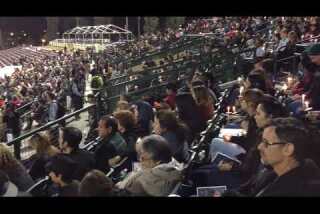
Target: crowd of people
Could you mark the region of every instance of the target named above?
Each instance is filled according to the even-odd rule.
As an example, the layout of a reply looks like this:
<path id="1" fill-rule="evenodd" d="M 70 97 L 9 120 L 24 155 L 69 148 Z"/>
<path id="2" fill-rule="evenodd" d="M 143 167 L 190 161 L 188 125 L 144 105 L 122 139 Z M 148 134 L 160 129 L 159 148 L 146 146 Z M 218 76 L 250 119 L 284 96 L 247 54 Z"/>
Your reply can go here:
<path id="1" fill-rule="evenodd" d="M 226 186 L 226 192 L 213 195 L 222 197 L 309 196 L 320 196 L 319 157 L 320 147 L 317 140 L 320 134 L 318 130 L 320 115 L 319 84 L 320 44 L 313 44 L 300 54 L 296 62 L 299 68 L 299 73 L 280 63 L 280 70 L 273 65 L 278 60 L 295 54 L 297 43 L 307 39 L 312 42 L 317 42 L 314 37 L 318 36 L 319 21 L 318 17 L 216 17 L 211 19 L 200 19 L 164 33 L 147 34 L 133 46 L 127 46 L 122 54 L 135 55 L 134 51 L 144 45 L 159 46 L 162 37 L 168 37 L 167 42 L 171 42 L 184 34 L 200 34 L 217 33 L 222 36 L 223 46 L 228 47 L 236 45 L 243 48 L 254 46 L 253 63 L 248 72 L 243 72 L 246 77 L 233 87 L 227 101 L 226 117 L 227 122 L 222 129 L 242 130 L 245 134 L 214 136 L 207 145 L 207 158 L 186 177 L 184 173 L 184 167 L 189 165 L 194 144 L 198 142 L 202 132 L 207 128 L 208 123 L 215 115 L 221 95 L 209 74 L 200 72 L 199 66 L 195 66 L 186 79 L 175 81 L 167 78 L 166 94 L 156 100 L 147 95 L 135 101 L 128 95 L 122 95 L 113 112 L 96 119 L 96 140 L 88 144 L 90 148 L 80 146 L 84 136 L 82 130 L 62 124 L 59 130 L 59 145 L 53 145 L 47 132 L 40 132 L 32 136 L 28 141 L 36 152 L 26 163 L 19 161 L 19 143 L 15 143 L 15 153 L 11 153 L 5 144 L 0 144 L 0 196 L 55 196 L 59 197 L 118 196 L 170 196 L 179 183 L 192 179 L 191 193 L 179 192 L 174 195 L 195 196 L 197 187 Z M 45 57 L 42 61 L 22 62 L 23 68 L 1 82 L 3 121 L 15 138 L 21 134 L 19 114 L 16 109 L 33 100 L 32 113 L 28 121 L 31 127 L 34 120 L 41 125 L 65 115 L 69 95 L 75 109 L 83 108 L 85 83 L 89 73 L 111 78 L 116 69 L 103 57 L 105 53 L 95 54 L 89 51 L 71 53 L 65 50 L 52 57 Z M 44 179 L 48 181 L 43 189 L 33 189 L 34 185 Z M 223 154 L 227 159 L 216 161 L 219 154 Z M 259 33 L 270 25 L 266 33 Z M 91 66 L 93 60 L 96 65 Z"/>

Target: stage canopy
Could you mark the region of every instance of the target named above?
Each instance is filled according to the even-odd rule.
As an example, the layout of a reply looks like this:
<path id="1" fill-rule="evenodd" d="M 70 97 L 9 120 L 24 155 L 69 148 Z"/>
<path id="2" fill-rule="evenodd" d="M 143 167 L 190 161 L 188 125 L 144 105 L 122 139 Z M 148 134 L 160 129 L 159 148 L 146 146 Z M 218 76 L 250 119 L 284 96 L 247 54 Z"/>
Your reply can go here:
<path id="1" fill-rule="evenodd" d="M 63 34 L 63 40 L 67 43 L 82 43 L 101 44 L 117 42 L 122 41 L 128 41 L 133 40 L 133 36 L 132 32 L 112 24 L 107 24 L 109 25 L 89 26 L 79 26 L 74 28 L 67 31 Z"/>

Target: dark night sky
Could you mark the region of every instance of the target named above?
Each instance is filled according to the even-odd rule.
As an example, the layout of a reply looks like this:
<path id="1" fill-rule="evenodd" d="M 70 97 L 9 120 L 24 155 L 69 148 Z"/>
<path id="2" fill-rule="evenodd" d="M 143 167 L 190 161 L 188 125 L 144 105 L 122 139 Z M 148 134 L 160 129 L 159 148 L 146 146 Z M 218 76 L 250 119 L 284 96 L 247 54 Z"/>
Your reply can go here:
<path id="1" fill-rule="evenodd" d="M 37 16 L 33 17 L 32 16 L 28 17 L 0 17 L 0 27 L 5 37 L 11 32 L 14 32 L 21 35 L 22 34 L 22 30 L 30 36 L 31 36 L 33 41 L 39 41 L 43 37 L 44 31 L 47 27 L 46 26 L 46 17 Z M 61 33 L 76 26 L 74 17 L 60 17 L 60 22 L 57 30 Z M 137 17 L 129 16 L 129 29 L 137 36 Z M 125 21 L 125 17 L 113 17 L 113 24 L 117 25 L 120 27 L 124 27 Z M 89 20 L 87 24 L 89 25 L 93 24 L 93 17 L 85 17 Z M 141 29 L 143 34 L 143 25 L 144 21 L 142 16 L 141 21 Z M 165 17 L 160 17 L 160 26 L 165 19 Z"/>
<path id="2" fill-rule="evenodd" d="M 6 31 L 19 31 L 24 30 L 31 33 L 38 33 L 46 29 L 46 22 L 45 17 L 1 17 L 3 30 Z"/>
<path id="3" fill-rule="evenodd" d="M 0 18 L 1 26 L 2 30 L 6 32 L 11 32 L 11 31 L 15 32 L 23 30 L 34 35 L 41 34 L 46 28 L 46 17 L 43 17 L 39 16 L 37 17 L 2 17 Z M 63 32 L 64 31 L 74 27 L 75 22 L 69 20 L 73 18 L 74 17 L 60 17 L 61 19 L 62 25 L 59 26 L 59 30 Z M 129 30 L 133 31 L 133 33 L 137 33 L 137 17 L 129 16 Z M 119 16 L 117 17 L 113 17 L 113 24 L 117 25 L 121 27 L 124 27 L 125 21 L 125 17 L 121 17 Z M 88 25 L 89 24 L 94 24 L 89 21 Z M 143 17 L 142 19 L 142 25 L 143 23 Z M 86 17 L 88 18 L 90 19 L 90 17 Z"/>

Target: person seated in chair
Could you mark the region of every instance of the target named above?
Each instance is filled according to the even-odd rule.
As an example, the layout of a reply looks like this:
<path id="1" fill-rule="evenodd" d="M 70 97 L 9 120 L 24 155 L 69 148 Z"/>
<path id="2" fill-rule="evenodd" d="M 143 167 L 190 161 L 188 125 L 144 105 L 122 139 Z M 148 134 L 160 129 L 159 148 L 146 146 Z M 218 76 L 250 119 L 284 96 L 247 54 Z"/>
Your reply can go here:
<path id="1" fill-rule="evenodd" d="M 107 177 L 104 173 L 98 170 L 93 170 L 89 172 L 88 172 L 81 181 L 79 188 L 79 193 L 80 197 L 106 197 L 125 196 L 129 196 L 129 195 L 115 187 L 115 186 L 111 178 Z"/>
<path id="2" fill-rule="evenodd" d="M 124 156 L 127 150 L 127 144 L 123 138 L 118 131 L 118 122 L 115 117 L 106 115 L 101 118 L 99 122 L 98 128 L 97 128 L 100 139 L 101 137 L 101 142 L 98 146 L 94 153 L 96 165 L 96 168 L 106 173 L 110 170 L 110 166 L 117 164 L 122 158 L 118 158 Z"/>
<path id="3" fill-rule="evenodd" d="M 257 193 L 256 197 L 291 197 L 306 196 L 320 196 L 320 170 L 313 160 L 309 159 L 310 155 L 310 146 L 308 143 L 309 136 L 307 130 L 302 126 L 297 126 L 294 118 L 276 118 L 270 125 L 264 129 L 262 140 L 258 147 L 263 164 L 272 167 L 277 176 L 271 183 Z"/>
<path id="4" fill-rule="evenodd" d="M 71 127 L 67 127 L 60 129 L 59 138 L 59 146 L 62 153 L 66 154 L 74 161 L 78 164 L 77 170 L 76 173 L 76 179 L 81 180 L 86 173 L 95 167 L 95 162 L 94 155 L 91 153 L 87 151 L 83 150 L 79 148 L 79 145 L 82 139 L 82 135 L 81 131 L 77 128 Z"/>
<path id="5" fill-rule="evenodd" d="M 181 172 L 170 164 L 172 157 L 171 153 L 170 148 L 167 141 L 162 137 L 158 135 L 149 135 L 151 136 L 144 137 L 139 144 L 138 149 L 138 153 L 141 166 L 141 170 L 134 171 L 130 174 L 122 181 L 116 184 L 118 188 L 126 190 L 133 195 L 138 196 L 168 196 L 172 191 L 177 183 L 182 180 Z"/>
<path id="6" fill-rule="evenodd" d="M 80 194 L 78 193 L 79 185 L 79 181 L 75 180 L 75 174 L 77 165 L 78 164 L 71 159 L 71 158 L 64 154 L 60 154 L 55 156 L 47 163 L 46 168 L 46 169 L 51 180 L 54 184 L 58 186 L 58 191 L 56 195 L 58 197 L 76 197 Z"/>
<path id="7" fill-rule="evenodd" d="M 135 150 L 135 145 L 138 137 L 135 131 L 136 129 L 136 120 L 133 113 L 131 111 L 125 110 L 121 110 L 113 113 L 114 117 L 117 119 L 118 125 L 118 129 L 125 141 L 127 145 L 127 151 L 124 155 L 128 158 L 128 162 L 126 162 L 130 165 L 126 167 L 130 169 L 131 169 L 132 163 L 137 160 L 137 154 Z"/>
<path id="8" fill-rule="evenodd" d="M 170 110 L 161 110 L 156 113 L 154 125 L 154 129 L 155 133 L 160 135 L 165 138 L 168 142 L 172 153 L 174 158 L 179 162 L 187 162 L 189 158 L 189 154 L 188 152 L 189 146 L 187 142 L 188 138 L 188 129 L 187 127 L 182 121 L 178 120 L 176 113 Z"/>
<path id="9" fill-rule="evenodd" d="M 46 173 L 45 170 L 45 166 L 47 162 L 48 162 L 50 158 L 60 153 L 59 149 L 52 145 L 48 135 L 47 136 L 44 132 L 40 132 L 33 135 L 28 142 L 31 147 L 35 150 L 36 150 L 36 154 L 35 154 L 29 158 L 29 159 L 25 164 L 26 166 L 30 165 L 29 175 L 35 180 L 45 177 Z"/>

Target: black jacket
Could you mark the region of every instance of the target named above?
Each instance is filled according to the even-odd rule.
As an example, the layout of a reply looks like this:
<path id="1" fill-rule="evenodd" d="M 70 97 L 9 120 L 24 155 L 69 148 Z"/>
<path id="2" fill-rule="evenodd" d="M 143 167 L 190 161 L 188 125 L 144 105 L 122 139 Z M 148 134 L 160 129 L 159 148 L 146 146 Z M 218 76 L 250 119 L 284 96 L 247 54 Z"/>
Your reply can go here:
<path id="1" fill-rule="evenodd" d="M 48 162 L 50 158 L 48 155 L 44 155 L 40 156 L 36 155 L 34 155 L 30 158 L 32 163 L 29 173 L 30 175 L 35 181 L 41 178 L 44 178 L 47 174 L 45 167 Z"/>
<path id="2" fill-rule="evenodd" d="M 58 198 L 59 197 L 78 197 L 79 195 L 79 185 L 80 185 L 78 181 L 75 180 L 73 181 L 69 184 L 63 187 L 59 188 Z"/>
<path id="3" fill-rule="evenodd" d="M 269 185 L 259 196 L 262 197 L 295 197 L 302 196 L 306 197 L 311 196 L 320 196 L 320 168 L 312 160 L 308 159 L 301 163 L 301 165 L 293 169 L 285 174 L 281 176 L 276 178 L 274 182 Z"/>
<path id="4" fill-rule="evenodd" d="M 108 163 L 108 160 L 116 156 L 117 154 L 115 146 L 109 142 L 109 138 L 106 138 L 101 141 L 97 147 L 97 148 L 94 153 L 95 161 L 95 168 L 102 171 L 102 172 L 107 173 L 110 169 L 110 167 Z"/>
<path id="5" fill-rule="evenodd" d="M 190 131 L 191 138 L 193 139 L 193 137 L 200 133 L 200 132 L 206 128 L 206 121 L 200 119 L 200 113 L 194 100 L 188 88 L 184 86 L 184 88 L 179 89 L 176 96 L 176 105 L 178 109 L 179 118 L 185 123 L 186 123 Z"/>
<path id="6" fill-rule="evenodd" d="M 229 190 L 224 193 L 223 196 L 233 196 L 242 197 L 246 196 L 253 197 L 257 194 L 264 188 L 273 181 L 274 181 L 277 176 L 275 172 L 274 172 L 272 168 L 263 166 L 258 172 L 259 173 L 254 174 L 247 182 L 243 184 L 236 190 Z"/>
<path id="7" fill-rule="evenodd" d="M 77 180 L 81 180 L 85 175 L 85 174 L 91 170 L 95 167 L 95 159 L 93 154 L 87 151 L 80 149 L 71 152 L 68 156 L 78 164 L 78 167 L 75 173 L 75 177 Z"/>
<path id="8" fill-rule="evenodd" d="M 127 144 L 127 151 L 125 155 L 128 156 L 131 161 L 137 161 L 137 154 L 135 148 L 136 143 L 137 139 L 138 138 L 136 132 L 135 134 L 135 129 L 131 129 L 133 130 L 126 130 L 123 134 L 122 132 L 122 136 Z"/>
<path id="9" fill-rule="evenodd" d="M 181 142 L 175 133 L 171 131 L 168 131 L 161 134 L 161 136 L 165 138 L 168 141 L 170 149 L 174 158 L 179 162 L 187 162 L 188 158 L 189 160 L 188 145 L 186 141 Z"/>
<path id="10" fill-rule="evenodd" d="M 240 167 L 241 178 L 243 183 L 248 181 L 255 173 L 257 173 L 259 165 L 260 165 L 260 154 L 257 148 L 258 145 L 261 141 L 262 134 L 262 130 L 257 128 L 255 121 L 253 117 L 249 117 L 251 118 L 248 118 L 249 122 L 249 125 L 247 135 L 244 137 L 232 137 L 231 141 L 241 146 L 247 151 L 246 155 L 243 155 L 243 157 L 238 157 L 242 162 L 241 166 Z"/>
<path id="11" fill-rule="evenodd" d="M 152 107 L 149 103 L 140 100 L 134 103 L 137 107 L 138 113 L 139 111 L 138 122 L 139 130 L 137 130 L 139 136 L 145 136 L 150 134 L 151 133 L 150 126 L 150 121 L 153 121 L 154 117 L 154 113 Z"/>
<path id="12" fill-rule="evenodd" d="M 16 135 L 20 135 L 21 130 L 20 123 L 20 118 L 19 114 L 13 111 L 6 111 L 3 118 L 3 122 L 6 123 L 7 127 L 7 128 L 12 130 L 12 134 L 16 136 Z"/>

